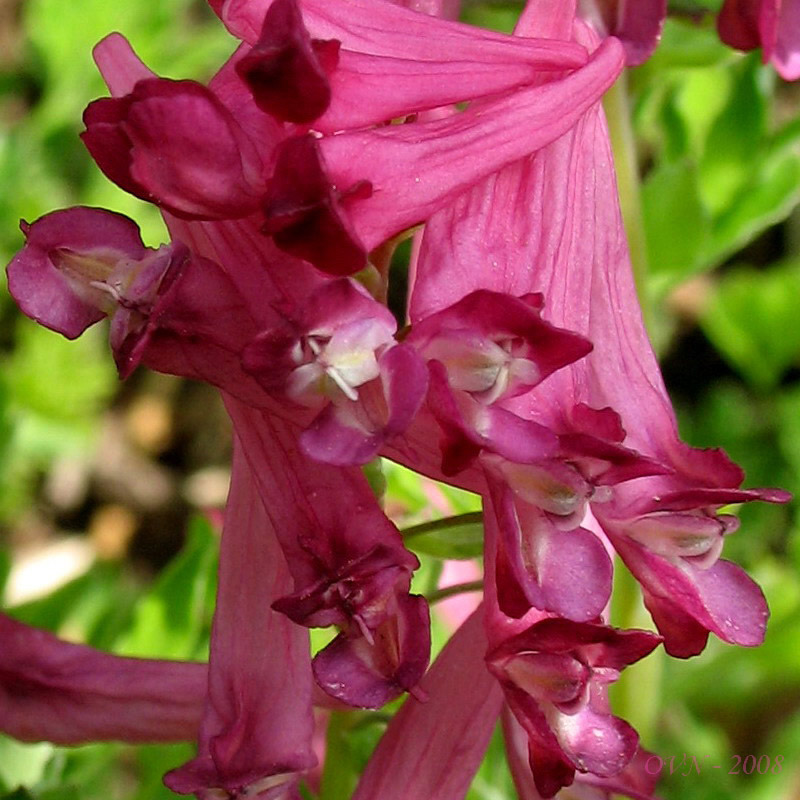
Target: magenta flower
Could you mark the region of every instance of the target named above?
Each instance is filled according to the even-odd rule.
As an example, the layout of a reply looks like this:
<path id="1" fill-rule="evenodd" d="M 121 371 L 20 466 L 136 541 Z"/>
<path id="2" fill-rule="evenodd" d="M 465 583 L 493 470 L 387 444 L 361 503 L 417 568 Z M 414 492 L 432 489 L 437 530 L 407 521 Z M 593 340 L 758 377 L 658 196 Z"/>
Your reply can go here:
<path id="1" fill-rule="evenodd" d="M 502 695 L 498 686 L 486 670 L 482 657 L 486 647 L 486 639 L 482 623 L 482 609 L 478 609 L 453 635 L 420 684 L 420 694 L 426 698 L 423 703 L 412 696 L 393 718 L 379 744 L 370 759 L 353 796 L 353 800 L 404 800 L 409 797 L 437 800 L 462 800 L 479 765 L 500 711 Z"/>
<path id="2" fill-rule="evenodd" d="M 311 673 L 307 632 L 271 609 L 269 603 L 292 585 L 273 527 L 247 463 L 236 442 L 230 492 L 221 546 L 219 582 L 212 637 L 206 701 L 196 758 L 164 777 L 169 788 L 181 794 L 194 793 L 205 799 L 219 796 L 238 797 L 266 792 L 263 797 L 284 796 L 284 792 L 295 783 L 299 775 L 317 762 L 310 745 L 313 731 Z"/>
<path id="3" fill-rule="evenodd" d="M 332 274 L 350 274 L 364 267 L 367 253 L 394 235 L 421 222 L 454 199 L 460 193 L 489 174 L 547 144 L 568 130 L 588 107 L 610 86 L 622 67 L 622 52 L 615 40 L 608 40 L 587 65 L 562 79 L 522 89 L 512 94 L 471 106 L 463 113 L 439 119 L 321 137 L 288 138 L 278 148 L 274 173 L 262 209 L 266 219 L 264 231 L 272 235 L 280 248 Z M 527 137 L 508 136 L 509 130 L 529 130 Z M 565 112 L 565 97 L 571 98 Z"/>
<path id="4" fill-rule="evenodd" d="M 200 723 L 207 672 L 204 664 L 124 658 L 60 640 L 52 634 L 28 626 L 0 614 L 0 730 L 22 741 L 47 741 L 68 745 L 107 740 L 134 742 L 161 742 L 195 739 Z"/>
<path id="5" fill-rule="evenodd" d="M 800 76 L 800 3 L 796 0 L 725 0 L 717 21 L 720 38 L 732 47 L 742 50 L 762 49 L 764 63 L 770 60 L 778 72 L 785 80 L 797 80 Z"/>
<path id="6" fill-rule="evenodd" d="M 785 502 L 786 492 L 740 488 L 744 475 L 721 452 L 693 450 L 679 440 L 675 417 L 639 315 L 615 189 L 612 156 L 599 100 L 624 66 L 646 59 L 660 34 L 664 1 L 584 0 L 578 19 L 575 0 L 529 2 L 513 37 L 419 14 L 453 9 L 449 0 L 211 0 L 212 8 L 242 43 L 209 85 L 155 77 L 119 35 L 102 41 L 95 54 L 112 94 L 86 108 L 84 142 L 109 179 L 161 208 L 174 243 L 150 251 L 129 219 L 96 209 L 72 208 L 23 225 L 27 244 L 9 266 L 10 289 L 25 313 L 72 338 L 105 315 L 111 317 L 111 345 L 123 378 L 139 364 L 218 386 L 234 427 L 234 464 L 221 547 L 219 586 L 208 668 L 123 661 L 37 641 L 6 669 L 0 656 L 0 688 L 22 686 L 31 706 L 9 700 L 8 730 L 67 739 L 45 709 L 57 690 L 67 712 L 89 698 L 78 735 L 145 737 L 161 719 L 169 739 L 200 721 L 197 756 L 165 777 L 171 790 L 209 800 L 225 797 L 295 798 L 315 762 L 312 707 L 315 685 L 328 704 L 377 709 L 409 692 L 374 753 L 354 796 L 358 800 L 463 798 L 505 699 L 512 768 L 522 798 L 550 797 L 575 782 L 578 795 L 650 797 L 636 732 L 609 709 L 608 685 L 662 642 L 674 656 L 699 653 L 711 631 L 727 642 L 752 645 L 762 640 L 767 611 L 760 589 L 736 566 L 720 559 L 725 537 L 738 526 L 724 506 L 754 500 Z M 358 468 L 380 453 L 484 494 L 485 605 L 460 628 L 428 672 L 432 632 L 427 601 L 410 590 L 418 564 Z M 611 628 L 606 619 L 616 553 L 637 577 L 659 633 Z M 401 329 L 385 305 L 388 251 L 419 223 L 409 297 L 410 325 Z M 98 696 L 97 675 L 114 665 L 142 679 L 144 696 Z M 335 637 L 311 659 L 306 627 L 333 627 Z M 86 686 L 59 661 L 63 652 L 90 666 Z M 103 727 L 96 715 L 132 709 L 133 723 Z M 154 674 L 177 688 L 161 709 Z"/>
<path id="7" fill-rule="evenodd" d="M 505 638 L 489 650 L 487 661 L 490 669 L 500 682 L 510 708 L 528 735 L 530 764 L 537 789 L 543 797 L 552 797 L 559 789 L 572 783 L 576 770 L 603 778 L 615 777 L 629 764 L 638 747 L 638 736 L 627 723 L 611 715 L 607 695 L 608 685 L 618 679 L 621 669 L 651 653 L 661 638 L 647 631 L 619 631 L 600 624 L 572 622 L 556 618 L 540 618 L 521 631 Z"/>
<path id="8" fill-rule="evenodd" d="M 298 448 L 296 427 L 231 399 L 226 403 L 258 484 L 261 496 L 276 531 L 294 581 L 294 590 L 275 600 L 272 606 L 299 624 L 311 627 L 337 625 L 340 635 L 314 658 L 313 671 L 319 686 L 330 695 L 352 706 L 378 708 L 404 691 L 412 690 L 426 670 L 430 653 L 430 636 L 427 604 L 423 598 L 409 594 L 411 573 L 419 565 L 416 557 L 405 549 L 398 531 L 381 510 L 359 469 L 339 468 L 310 461 Z"/>
<path id="9" fill-rule="evenodd" d="M 422 242 L 411 303 L 412 322 L 423 320 L 479 288 L 521 296 L 540 290 L 547 299 L 548 322 L 581 335 L 593 344 L 593 352 L 557 370 L 538 386 L 503 403 L 508 411 L 556 432 L 565 444 L 558 480 L 543 481 L 539 466 L 503 466 L 499 473 L 519 495 L 526 474 L 535 489 L 521 498 L 539 513 L 512 511 L 509 497 L 495 499 L 498 513 L 503 513 L 499 545 L 509 549 L 497 556 L 498 569 L 512 572 L 523 591 L 504 599 L 503 608 L 518 615 L 540 590 L 553 601 L 537 575 L 538 590 L 521 570 L 535 548 L 524 548 L 526 528 L 517 521 L 528 519 L 527 528 L 540 531 L 533 541 L 556 541 L 561 530 L 573 533 L 584 501 L 589 507 L 632 570 L 642 582 L 669 651 L 685 655 L 701 646 L 698 629 L 713 631 L 727 641 L 751 645 L 762 639 L 766 608 L 760 593 L 738 567 L 721 562 L 714 568 L 726 520 L 715 521 L 715 511 L 724 503 L 760 499 L 785 503 L 789 495 L 774 491 L 738 491 L 743 474 L 718 453 L 691 450 L 680 442 L 672 409 L 640 318 L 614 186 L 610 148 L 601 112 L 596 107 L 565 137 L 526 159 L 493 175 L 428 221 Z M 605 602 L 608 583 L 598 545 L 582 534 L 572 540 L 579 554 L 588 545 L 596 555 L 593 573 L 594 603 L 575 586 L 569 597 L 584 598 L 583 608 L 553 607 L 574 619 L 586 619 Z M 704 526 L 702 553 L 700 558 L 678 549 L 687 526 L 693 536 Z M 693 644 L 682 643 L 679 626 L 669 624 L 668 608 L 695 622 L 686 629 Z M 648 518 L 633 524 L 640 535 L 629 545 L 631 517 L 633 511 Z M 591 450 L 607 453 L 599 473 Z M 559 503 L 564 524 L 552 526 Z M 663 528 L 680 522 L 673 536 Z M 530 211 L 546 207 L 547 217 Z M 667 519 L 661 510 L 681 513 Z M 536 24 L 532 15 L 520 24 Z M 643 548 L 648 559 L 636 557 Z M 671 492 L 679 492 L 671 507 Z"/>
<path id="10" fill-rule="evenodd" d="M 600 777 L 591 773 L 576 773 L 574 782 L 564 794 L 575 800 L 610 800 L 619 795 L 638 800 L 652 800 L 658 776 L 647 771 L 647 759 L 654 755 L 640 747 L 625 769 L 616 776 L 609 778 Z M 508 757 L 509 765 L 520 800 L 542 800 L 542 795 L 537 791 L 528 756 L 528 739 L 524 729 L 507 706 L 501 716 Z"/>
<path id="11" fill-rule="evenodd" d="M 147 343 L 164 297 L 172 290 L 191 257 L 189 252 L 179 241 L 156 251 L 143 246 L 136 223 L 118 214 L 93 208 L 73 208 L 51 213 L 32 224 L 22 222 L 21 227 L 26 239 L 26 245 L 8 266 L 9 291 L 26 314 L 41 324 L 70 338 L 76 338 L 88 327 L 106 316 L 112 317 L 110 339 L 120 373 L 124 378 L 135 368 Z"/>
<path id="12" fill-rule="evenodd" d="M 244 216 L 254 211 L 264 190 L 266 164 L 233 115 L 211 90 L 195 82 L 152 78 L 137 82 L 132 92 L 120 98 L 103 98 L 89 105 L 84 114 L 86 129 L 82 136 L 85 145 L 106 176 L 130 193 L 153 202 L 178 215 L 190 218 L 228 218 Z"/>
<path id="13" fill-rule="evenodd" d="M 306 305 L 280 327 L 261 333 L 243 352 L 243 366 L 270 392 L 287 402 L 293 402 L 319 412 L 312 424 L 299 438 L 305 452 L 312 458 L 334 464 L 363 464 L 374 458 L 385 440 L 404 432 L 423 402 L 427 381 L 425 367 L 413 348 L 395 341 L 396 321 L 386 307 L 376 301 L 358 284 L 350 280 L 342 279 L 327 283 L 311 294 Z"/>

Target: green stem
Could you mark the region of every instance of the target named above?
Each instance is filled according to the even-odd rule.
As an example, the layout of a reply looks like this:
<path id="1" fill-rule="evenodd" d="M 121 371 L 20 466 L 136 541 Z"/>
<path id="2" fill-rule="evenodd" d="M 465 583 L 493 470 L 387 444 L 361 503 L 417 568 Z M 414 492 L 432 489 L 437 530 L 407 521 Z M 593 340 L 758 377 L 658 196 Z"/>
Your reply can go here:
<path id="1" fill-rule="evenodd" d="M 649 331 L 653 331 L 653 319 L 647 284 L 648 271 L 646 237 L 642 207 L 640 179 L 636 145 L 632 124 L 627 71 L 623 72 L 605 96 L 603 102 L 606 114 L 614 157 L 621 210 L 628 242 L 634 278 L 645 324 Z"/>
<path id="2" fill-rule="evenodd" d="M 328 724 L 326 742 L 326 757 L 320 787 L 319 800 L 349 800 L 355 788 L 357 777 L 353 771 L 352 757 L 348 745 L 348 735 L 353 726 L 354 716 L 346 712 L 331 711 Z"/>
<path id="3" fill-rule="evenodd" d="M 473 581 L 457 584 L 445 587 L 432 592 L 426 596 L 429 605 L 459 594 L 477 591 L 482 591 L 484 585 L 482 580 Z"/>
<path id="4" fill-rule="evenodd" d="M 631 723 L 639 733 L 645 746 L 652 745 L 662 705 L 661 686 L 663 677 L 664 655 L 663 648 L 659 647 L 644 659 L 630 666 L 623 671 L 618 682 L 610 686 L 610 697 L 614 713 Z M 640 585 L 617 556 L 615 565 L 611 612 L 611 623 L 616 627 L 627 629 L 634 628 L 654 629 L 653 623 L 643 604 Z"/>
<path id="5" fill-rule="evenodd" d="M 467 524 L 478 524 L 482 523 L 482 512 L 471 512 L 419 524 L 400 531 L 404 539 L 436 531 Z"/>

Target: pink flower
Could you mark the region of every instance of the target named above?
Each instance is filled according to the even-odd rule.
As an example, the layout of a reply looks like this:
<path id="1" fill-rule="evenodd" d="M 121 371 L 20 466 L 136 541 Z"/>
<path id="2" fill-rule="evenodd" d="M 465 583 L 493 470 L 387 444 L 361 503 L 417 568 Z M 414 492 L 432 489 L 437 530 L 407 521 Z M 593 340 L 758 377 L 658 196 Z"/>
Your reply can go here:
<path id="1" fill-rule="evenodd" d="M 405 549 L 398 531 L 379 507 L 361 471 L 353 467 L 335 467 L 310 461 L 298 447 L 296 426 L 229 398 L 227 406 L 256 479 L 267 513 L 277 532 L 295 587 L 273 601 L 273 607 L 299 624 L 311 627 L 336 625 L 340 635 L 315 657 L 313 667 L 316 680 L 324 691 L 351 706 L 378 708 L 404 691 L 412 690 L 425 672 L 430 654 L 429 612 L 424 598 L 409 593 L 411 573 L 419 565 L 416 557 Z"/>
<path id="2" fill-rule="evenodd" d="M 243 351 L 243 365 L 267 390 L 284 401 L 313 409 L 318 415 L 300 439 L 305 452 L 313 458 L 333 464 L 363 464 L 374 458 L 385 440 L 403 432 L 418 411 L 424 397 L 427 381 L 424 365 L 414 349 L 395 341 L 396 321 L 387 308 L 373 299 L 359 284 L 346 278 L 326 283 L 311 294 L 305 306 L 290 313 L 283 325 L 261 333 Z"/>
<path id="3" fill-rule="evenodd" d="M 741 50 L 751 50 L 761 47 L 764 62 L 770 61 L 785 80 L 797 80 L 800 76 L 800 2 L 796 0 L 726 0 L 718 17 L 718 29 L 720 37 L 726 44 Z"/>
<path id="4" fill-rule="evenodd" d="M 111 316 L 111 343 L 121 375 L 125 377 L 135 368 L 151 334 L 162 304 L 191 259 L 188 249 L 178 242 L 155 251 L 143 246 L 136 223 L 118 214 L 93 208 L 73 208 L 54 212 L 31 224 L 23 221 L 21 227 L 27 243 L 8 266 L 9 290 L 23 311 L 41 324 L 70 338 L 76 338 L 88 327 L 106 316 Z"/>
<path id="5" fill-rule="evenodd" d="M 647 770 L 647 759 L 654 755 L 640 747 L 625 769 L 615 777 L 605 778 L 589 773 L 576 773 L 574 782 L 564 794 L 565 799 L 576 800 L 611 800 L 619 794 L 634 800 L 651 800 L 658 778 Z M 506 706 L 501 716 L 508 757 L 509 765 L 520 800 L 542 800 L 542 796 L 537 790 L 528 757 L 528 740 L 524 729 Z"/>
<path id="6" fill-rule="evenodd" d="M 762 638 L 767 609 L 759 591 L 738 567 L 716 561 L 727 522 L 714 516 L 721 504 L 761 499 L 785 503 L 788 494 L 770 490 L 739 491 L 743 473 L 719 453 L 691 450 L 679 441 L 674 415 L 640 317 L 616 195 L 608 137 L 600 109 L 595 107 L 564 137 L 530 157 L 495 173 L 428 221 L 422 241 L 411 302 L 411 319 L 415 324 L 480 288 L 520 296 L 539 291 L 546 297 L 545 320 L 589 339 L 593 352 L 553 372 L 548 379 L 521 395 L 504 400 L 503 407 L 526 423 L 537 423 L 558 433 L 564 446 L 560 466 L 543 481 L 541 465 L 500 465 L 499 474 L 517 496 L 495 496 L 501 529 L 498 569 L 514 574 L 522 592 L 504 600 L 504 608 L 518 615 L 540 590 L 540 602 L 579 621 L 602 606 L 608 584 L 598 543 L 592 544 L 588 533 L 573 536 L 587 504 L 644 588 L 669 651 L 686 655 L 703 647 L 700 631 L 711 630 L 727 641 L 753 645 Z M 545 543 L 555 559 L 561 533 L 567 560 L 569 535 L 578 555 L 588 546 L 595 555 L 595 601 L 583 595 L 582 608 L 557 605 L 558 594 L 546 590 L 540 574 L 548 574 L 537 548 L 523 546 L 529 541 Z M 687 529 L 698 542 L 700 555 L 679 549 Z M 533 563 L 537 587 L 525 578 L 522 564 Z M 519 24 L 526 31 L 538 19 L 530 13 Z M 581 591 L 559 588 L 577 604 Z M 686 628 L 669 624 L 669 619 L 694 620 Z M 526 474 L 535 491 L 525 491 Z M 524 535 L 531 529 L 538 531 L 532 540 Z M 540 510 L 529 513 L 521 502 Z"/>
<path id="7" fill-rule="evenodd" d="M 528 735 L 530 764 L 538 792 L 544 797 L 552 797 L 559 789 L 572 783 L 576 770 L 602 778 L 617 776 L 632 759 L 638 747 L 638 736 L 627 723 L 611 715 L 607 695 L 608 685 L 618 679 L 621 669 L 651 653 L 661 638 L 647 631 L 620 631 L 597 623 L 578 623 L 539 615 L 539 619 L 491 647 L 487 657 L 489 668 L 501 683 L 509 706 Z"/>
<path id="8" fill-rule="evenodd" d="M 420 694 L 427 698 L 424 703 L 412 696 L 389 723 L 387 730 L 370 759 L 353 796 L 353 800 L 404 800 L 410 797 L 432 800 L 462 800 L 479 765 L 500 711 L 501 693 L 496 683 L 486 671 L 482 656 L 486 643 L 482 622 L 482 612 L 479 608 L 459 627 L 420 684 Z"/>
<path id="9" fill-rule="evenodd" d="M 107 740 L 134 742 L 161 742 L 195 739 L 200 723 L 207 672 L 204 664 L 128 658 L 103 653 L 86 646 L 66 642 L 47 632 L 28 626 L 0 614 L 0 730 L 22 741 L 47 741 L 68 745 Z"/>
<path id="10" fill-rule="evenodd" d="M 307 632 L 270 608 L 270 603 L 291 586 L 291 579 L 276 536 L 248 464 L 237 441 L 221 546 L 219 584 L 211 642 L 207 695 L 196 758 L 165 776 L 167 786 L 180 794 L 196 793 L 201 799 L 218 797 L 220 789 L 230 798 L 281 788 L 280 795 L 296 783 L 298 775 L 316 763 L 311 744 L 313 730 L 311 670 Z"/>

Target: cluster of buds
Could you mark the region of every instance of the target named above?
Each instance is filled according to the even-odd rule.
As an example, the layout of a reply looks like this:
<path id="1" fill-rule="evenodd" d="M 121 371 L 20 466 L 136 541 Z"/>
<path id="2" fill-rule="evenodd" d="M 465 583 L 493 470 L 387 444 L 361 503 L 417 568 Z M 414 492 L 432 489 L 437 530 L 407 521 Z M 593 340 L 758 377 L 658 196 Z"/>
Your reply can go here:
<path id="1" fill-rule="evenodd" d="M 502 712 L 513 774 L 522 798 L 551 797 L 576 780 L 598 792 L 647 797 L 652 790 L 634 729 L 611 713 L 606 690 L 624 668 L 663 644 L 668 653 L 685 658 L 704 649 L 709 631 L 730 644 L 757 645 L 763 638 L 768 611 L 761 591 L 739 567 L 720 558 L 724 538 L 737 527 L 723 506 L 755 500 L 786 502 L 785 491 L 740 489 L 744 474 L 721 451 L 692 449 L 683 443 L 639 311 L 616 194 L 611 152 L 600 100 L 626 64 L 643 61 L 656 44 L 666 4 L 529 0 L 513 36 L 477 29 L 451 20 L 453 3 L 428 0 L 211 0 L 211 6 L 241 45 L 208 85 L 154 76 L 119 34 L 103 40 L 94 54 L 112 95 L 88 105 L 83 140 L 102 171 L 119 186 L 161 208 L 173 241 L 154 251 L 144 246 L 134 221 L 108 211 L 82 207 L 57 211 L 22 227 L 27 243 L 8 267 L 9 289 L 25 314 L 70 338 L 108 316 L 112 351 L 122 378 L 140 366 L 211 383 L 220 390 L 234 425 L 234 465 L 222 539 L 219 587 L 208 666 L 115 659 L 7 621 L 0 671 L 0 728 L 29 741 L 198 739 L 198 756 L 164 778 L 172 790 L 202 798 L 296 798 L 299 780 L 315 763 L 313 706 L 375 708 L 409 692 L 362 776 L 355 799 L 462 798 Z M 427 601 L 409 590 L 417 561 L 371 491 L 360 468 L 379 455 L 484 497 L 484 601 L 429 668 L 430 630 Z M 615 554 L 638 579 L 658 632 L 614 629 L 607 618 Z M 405 327 L 386 307 L 391 247 L 404 235 L 415 235 Z M 311 660 L 306 628 L 332 626 L 336 637 Z"/>

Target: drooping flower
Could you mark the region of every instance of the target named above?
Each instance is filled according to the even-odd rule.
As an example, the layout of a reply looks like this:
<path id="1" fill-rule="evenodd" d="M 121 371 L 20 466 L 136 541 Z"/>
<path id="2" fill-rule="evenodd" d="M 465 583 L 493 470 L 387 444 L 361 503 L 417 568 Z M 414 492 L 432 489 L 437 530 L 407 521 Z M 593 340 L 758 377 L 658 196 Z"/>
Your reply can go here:
<path id="1" fill-rule="evenodd" d="M 489 649 L 486 662 L 503 687 L 508 704 L 528 735 L 530 763 L 537 789 L 543 797 L 552 797 L 559 789 L 572 783 L 576 771 L 606 778 L 619 775 L 637 752 L 638 737 L 631 726 L 611 714 L 607 695 L 608 685 L 618 679 L 621 669 L 651 653 L 661 638 L 647 631 L 620 631 L 598 623 L 580 623 L 539 615 L 540 619 Z"/>
<path id="2" fill-rule="evenodd" d="M 622 65 L 622 52 L 616 40 L 610 38 L 587 65 L 562 79 L 521 89 L 507 96 L 471 106 L 464 112 L 440 119 L 357 131 L 346 131 L 334 136 L 289 138 L 278 147 L 274 174 L 264 201 L 265 229 L 282 249 L 334 274 L 350 274 L 364 267 L 367 253 L 400 232 L 422 222 L 465 189 L 506 164 L 512 163 L 563 134 L 614 80 Z M 519 128 L 528 131 L 525 137 L 508 135 Z"/>
<path id="3" fill-rule="evenodd" d="M 720 38 L 732 47 L 742 50 L 762 49 L 764 63 L 770 61 L 781 76 L 787 80 L 797 80 L 800 76 L 800 2 L 796 0 L 725 0 L 717 21 Z"/>
<path id="4" fill-rule="evenodd" d="M 683 527 L 673 537 L 664 531 L 664 515 L 639 523 L 635 543 L 663 568 L 663 573 L 634 554 L 640 552 L 622 538 L 621 522 L 635 509 L 646 515 L 660 510 L 681 512 L 671 522 L 690 524 L 691 533 L 706 524 L 721 537 L 728 524 L 712 519 L 721 503 L 755 500 L 786 501 L 788 494 L 774 491 L 738 491 L 743 474 L 721 455 L 689 449 L 679 441 L 675 418 L 641 320 L 616 195 L 611 152 L 602 112 L 596 107 L 588 111 L 567 135 L 525 160 L 497 172 L 430 219 L 424 232 L 411 301 L 411 322 L 424 319 L 480 287 L 519 296 L 540 291 L 546 298 L 544 313 L 547 322 L 585 337 L 594 345 L 591 353 L 556 371 L 538 386 L 505 402 L 508 411 L 553 430 L 574 444 L 588 434 L 599 451 L 622 445 L 631 456 L 632 471 L 611 469 L 612 458 L 597 474 L 595 458 L 563 453 L 562 460 L 574 468 L 584 462 L 581 478 L 594 489 L 583 494 L 593 512 L 649 595 L 670 601 L 686 618 L 734 643 L 752 644 L 763 635 L 766 607 L 759 592 L 737 567 L 713 566 L 720 549 L 709 546 L 701 560 L 673 563 L 678 551 L 665 552 L 665 542 L 678 543 Z M 654 615 L 671 651 L 689 652 L 676 641 L 676 626 L 668 626 L 669 612 Z M 538 32 L 538 19 L 529 6 L 520 23 L 520 31 Z M 667 490 L 681 492 L 675 506 L 658 506 Z M 593 37 L 583 28 L 582 40 L 591 46 Z M 579 494 L 577 481 L 565 497 Z M 548 510 L 542 499 L 532 504 Z"/>
<path id="5" fill-rule="evenodd" d="M 313 659 L 315 680 L 325 692 L 351 706 L 378 708 L 401 693 L 413 689 L 426 670 L 430 654 L 429 614 L 424 598 L 409 593 L 410 579 L 419 562 L 403 545 L 399 532 L 380 509 L 361 471 L 353 467 L 336 467 L 311 461 L 299 450 L 297 427 L 232 399 L 225 401 L 258 484 L 268 514 L 278 534 L 295 585 L 272 605 L 297 623 L 311 627 L 336 625 L 340 634 Z"/>
<path id="6" fill-rule="evenodd" d="M 203 800 L 221 796 L 235 798 L 247 796 L 282 797 L 295 785 L 300 774 L 314 765 L 316 759 L 312 750 L 312 680 L 307 632 L 270 608 L 270 603 L 290 587 L 292 582 L 272 524 L 241 448 L 236 441 L 230 491 L 221 545 L 219 581 L 211 643 L 207 694 L 196 758 L 165 776 L 167 786 L 180 794 L 194 793 Z"/>
<path id="7" fill-rule="evenodd" d="M 23 312 L 43 325 L 70 338 L 76 338 L 88 327 L 106 316 L 112 319 L 110 337 L 117 365 L 124 378 L 136 367 L 158 315 L 160 302 L 173 288 L 191 257 L 187 248 L 178 242 L 155 250 L 144 247 L 136 224 L 119 214 L 92 208 L 72 208 L 51 213 L 31 224 L 23 221 L 21 227 L 26 239 L 25 245 L 8 266 L 8 288 Z"/>
<path id="8" fill-rule="evenodd" d="M 653 755 L 640 747 L 625 769 L 616 776 L 607 779 L 590 773 L 576 773 L 574 782 L 557 796 L 567 800 L 611 800 L 619 795 L 638 800 L 652 800 L 658 775 L 647 770 L 647 759 Z M 507 706 L 501 716 L 509 766 L 520 800 L 542 800 L 542 796 L 537 790 L 529 762 L 527 733 Z"/>
<path id="9" fill-rule="evenodd" d="M 318 412 L 312 424 L 299 438 L 305 452 L 318 460 L 336 464 L 363 464 L 374 458 L 384 441 L 404 431 L 422 404 L 427 383 L 424 365 L 414 349 L 395 340 L 396 321 L 387 308 L 373 299 L 359 284 L 346 278 L 327 283 L 311 294 L 306 305 L 299 309 L 278 328 L 263 332 L 243 350 L 243 365 L 265 388 L 286 402 L 294 402 Z"/>
<path id="10" fill-rule="evenodd" d="M 585 355 L 592 347 L 586 340 L 548 324 L 540 316 L 542 297 L 534 294 L 520 299 L 477 289 L 453 305 L 414 324 L 406 340 L 429 364 L 432 383 L 430 405 L 442 428 L 443 470 L 445 474 L 455 474 L 465 468 L 482 450 L 495 453 L 506 459 L 521 463 L 538 462 L 556 453 L 557 438 L 547 429 L 506 412 L 501 403 L 504 399 L 524 394 L 558 369 Z"/>

